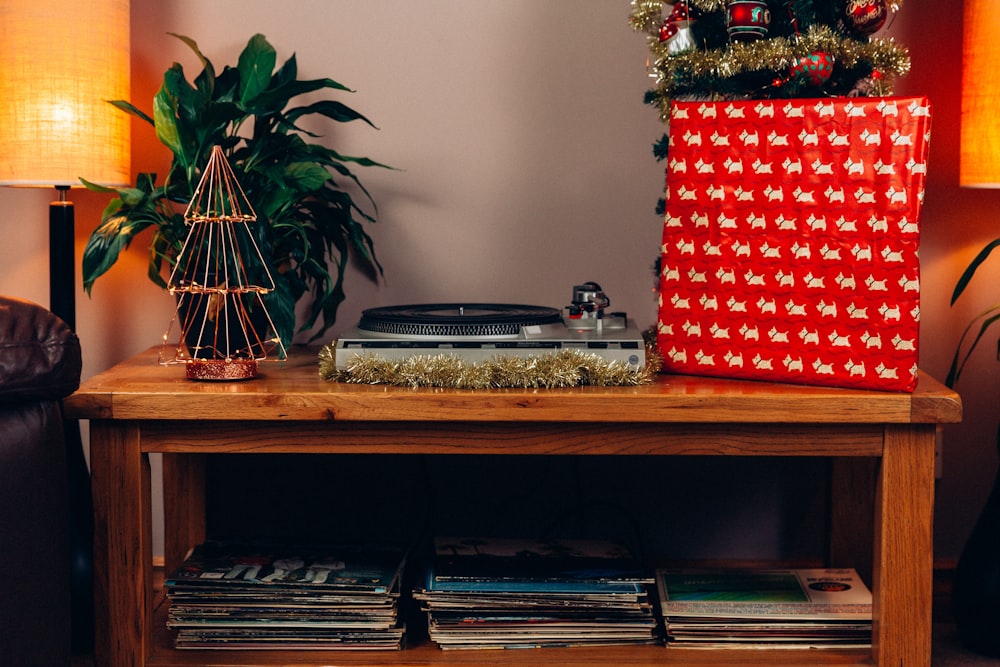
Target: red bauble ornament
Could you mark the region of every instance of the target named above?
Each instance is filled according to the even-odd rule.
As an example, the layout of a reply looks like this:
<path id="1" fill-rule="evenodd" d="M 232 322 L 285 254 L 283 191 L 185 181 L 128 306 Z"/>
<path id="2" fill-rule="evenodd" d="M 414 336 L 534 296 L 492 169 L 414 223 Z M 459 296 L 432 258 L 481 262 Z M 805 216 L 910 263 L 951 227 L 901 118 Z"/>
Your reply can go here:
<path id="1" fill-rule="evenodd" d="M 767 3 L 762 0 L 728 0 L 726 7 L 727 30 L 731 39 L 739 41 L 752 41 L 761 39 L 767 35 L 771 18 Z"/>
<path id="2" fill-rule="evenodd" d="M 834 65 L 834 59 L 831 54 L 821 51 L 816 51 L 808 56 L 802 58 L 790 68 L 790 72 L 793 77 L 800 78 L 804 78 L 810 85 L 817 86 L 821 86 L 831 77 Z"/>
<path id="3" fill-rule="evenodd" d="M 854 30 L 860 33 L 868 35 L 877 31 L 885 24 L 889 11 L 887 0 L 849 0 L 846 6 L 846 23 Z"/>

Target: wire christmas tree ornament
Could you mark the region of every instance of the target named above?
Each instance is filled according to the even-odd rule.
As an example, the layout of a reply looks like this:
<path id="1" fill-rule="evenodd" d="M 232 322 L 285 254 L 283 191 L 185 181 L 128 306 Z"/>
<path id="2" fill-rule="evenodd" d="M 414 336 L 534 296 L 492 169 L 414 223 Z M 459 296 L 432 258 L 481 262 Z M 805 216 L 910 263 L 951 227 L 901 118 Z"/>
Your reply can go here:
<path id="1" fill-rule="evenodd" d="M 189 231 L 167 283 L 169 293 L 176 298 L 177 310 L 164 336 L 160 354 L 160 364 L 185 363 L 188 378 L 200 380 L 228 380 L 249 379 L 257 376 L 258 364 L 276 350 L 280 358 L 285 358 L 285 350 L 264 303 L 264 297 L 276 288 L 251 228 L 257 217 L 220 147 L 215 146 L 184 216 Z M 176 343 L 169 342 L 176 325 L 179 337 Z"/>

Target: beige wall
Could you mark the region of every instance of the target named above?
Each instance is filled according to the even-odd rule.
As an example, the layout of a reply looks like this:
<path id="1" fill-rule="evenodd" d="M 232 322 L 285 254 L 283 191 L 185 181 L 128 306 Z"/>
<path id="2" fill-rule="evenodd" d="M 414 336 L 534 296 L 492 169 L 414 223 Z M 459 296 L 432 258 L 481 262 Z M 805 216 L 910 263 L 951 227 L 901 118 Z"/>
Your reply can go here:
<path id="1" fill-rule="evenodd" d="M 377 287 L 352 274 L 337 328 L 354 325 L 362 308 L 393 303 L 466 300 L 565 305 L 572 285 L 587 280 L 601 281 L 616 309 L 626 310 L 643 327 L 655 320 L 652 266 L 661 231 L 652 211 L 662 186 L 662 172 L 649 147 L 664 132 L 652 109 L 644 106 L 646 44 L 627 26 L 627 0 L 415 0 L 265 0 L 132 0 L 133 101 L 147 110 L 163 71 L 176 59 L 193 75 L 199 63 L 168 31 L 191 36 L 217 65 L 231 63 L 253 32 L 266 34 L 283 60 L 296 51 L 302 77 L 332 76 L 358 91 L 344 100 L 377 122 L 378 132 L 359 126 L 327 128 L 332 143 L 347 154 L 363 154 L 399 167 L 397 172 L 367 171 L 360 174 L 379 204 L 381 221 L 371 229 L 387 278 Z M 930 95 L 935 111 L 930 174 L 923 225 L 921 366 L 942 377 L 965 319 L 991 301 L 983 279 L 955 310 L 947 307 L 951 289 L 965 262 L 995 233 L 1000 193 L 958 189 L 957 164 L 960 16 L 940 17 L 940 2 L 908 0 L 890 28 L 913 52 L 914 70 L 898 93 Z M 985 351 L 960 388 L 967 395 L 967 423 L 946 429 L 944 472 L 938 491 L 936 547 L 938 559 L 956 558 L 990 485 L 996 461 L 993 445 L 998 364 Z M 159 341 L 172 313 L 171 301 L 145 279 L 145 247 L 138 242 L 125 259 L 97 284 L 93 297 L 78 296 L 78 329 L 85 349 L 85 377 Z M 46 204 L 52 196 L 46 191 L 0 189 L 0 201 L 11 233 L 0 249 L 0 291 L 47 303 Z M 134 125 L 133 171 L 163 171 L 168 157 L 145 124 Z M 76 191 L 78 256 L 106 201 L 104 197 Z"/>

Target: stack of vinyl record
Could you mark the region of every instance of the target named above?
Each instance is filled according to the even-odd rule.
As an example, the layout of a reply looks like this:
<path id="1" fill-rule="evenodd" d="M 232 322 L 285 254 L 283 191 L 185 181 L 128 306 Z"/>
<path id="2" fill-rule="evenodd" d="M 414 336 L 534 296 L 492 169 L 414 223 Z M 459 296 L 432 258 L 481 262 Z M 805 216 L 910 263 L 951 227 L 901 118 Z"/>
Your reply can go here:
<path id="1" fill-rule="evenodd" d="M 164 581 L 170 603 L 167 625 L 176 631 L 175 645 L 179 648 L 245 649 L 399 649 L 405 632 L 397 611 L 404 554 L 400 549 L 345 546 L 292 545 L 269 543 L 208 542 L 195 548 L 181 567 Z"/>
<path id="2" fill-rule="evenodd" d="M 669 645 L 703 648 L 781 647 L 786 648 L 867 648 L 871 646 L 872 618 L 872 595 L 854 569 L 821 569 L 705 570 L 663 569 L 656 572 L 661 605 Z"/>
<path id="3" fill-rule="evenodd" d="M 656 643 L 656 619 L 646 589 L 653 581 L 652 574 L 641 570 L 625 547 L 604 541 L 484 539 L 436 539 L 434 560 L 427 573 L 425 587 L 413 592 L 427 613 L 429 637 L 443 649 L 481 649 L 638 644 Z"/>

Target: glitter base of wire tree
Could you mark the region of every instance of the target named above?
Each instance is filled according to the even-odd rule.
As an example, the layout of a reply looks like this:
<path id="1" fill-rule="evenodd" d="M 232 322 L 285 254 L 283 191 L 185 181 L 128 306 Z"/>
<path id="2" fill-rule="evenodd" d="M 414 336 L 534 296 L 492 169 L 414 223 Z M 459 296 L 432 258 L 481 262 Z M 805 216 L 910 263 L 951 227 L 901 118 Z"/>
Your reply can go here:
<path id="1" fill-rule="evenodd" d="M 274 289 L 274 283 L 251 229 L 257 217 L 220 147 L 215 146 L 184 216 L 190 229 L 167 284 L 168 290 L 176 299 L 177 309 L 165 335 L 160 357 L 161 364 L 184 363 L 188 378 L 199 380 L 234 380 L 251 379 L 257 375 L 259 362 L 276 352 L 284 359 L 285 350 L 264 303 L 264 296 Z M 178 337 L 176 343 L 169 342 L 176 328 Z"/>

